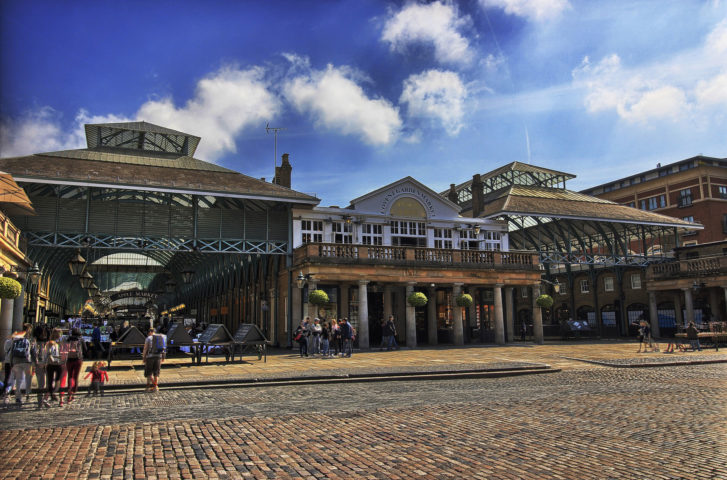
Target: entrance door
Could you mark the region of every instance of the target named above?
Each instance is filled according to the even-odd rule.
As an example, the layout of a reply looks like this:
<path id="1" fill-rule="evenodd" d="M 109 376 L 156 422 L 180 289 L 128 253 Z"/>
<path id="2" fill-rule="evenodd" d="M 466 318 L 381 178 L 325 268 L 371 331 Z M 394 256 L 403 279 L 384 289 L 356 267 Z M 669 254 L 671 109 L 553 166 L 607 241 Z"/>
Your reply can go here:
<path id="1" fill-rule="evenodd" d="M 377 292 L 368 292 L 367 298 L 368 302 L 369 324 L 369 344 L 371 348 L 377 347 L 381 344 L 382 336 L 382 330 L 381 321 L 383 318 L 383 293 Z"/>

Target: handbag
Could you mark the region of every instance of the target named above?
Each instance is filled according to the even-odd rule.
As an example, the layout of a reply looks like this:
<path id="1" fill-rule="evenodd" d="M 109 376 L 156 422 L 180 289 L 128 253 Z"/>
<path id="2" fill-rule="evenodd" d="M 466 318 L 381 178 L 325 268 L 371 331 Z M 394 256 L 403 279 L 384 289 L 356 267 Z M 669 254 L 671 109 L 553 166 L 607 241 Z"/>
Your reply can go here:
<path id="1" fill-rule="evenodd" d="M 294 341 L 298 342 L 299 341 L 301 340 L 303 335 L 301 334 L 303 333 L 299 333 L 294 337 Z"/>

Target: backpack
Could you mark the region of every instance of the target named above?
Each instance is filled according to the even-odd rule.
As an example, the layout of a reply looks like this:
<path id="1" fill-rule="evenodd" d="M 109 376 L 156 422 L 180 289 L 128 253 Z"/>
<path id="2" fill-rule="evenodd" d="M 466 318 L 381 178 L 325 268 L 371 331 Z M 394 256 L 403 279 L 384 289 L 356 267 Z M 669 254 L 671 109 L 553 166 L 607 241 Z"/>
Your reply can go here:
<path id="1" fill-rule="evenodd" d="M 166 348 L 164 335 L 154 334 L 150 351 L 149 356 L 162 356 L 165 352 Z"/>
<path id="2" fill-rule="evenodd" d="M 27 338 L 14 338 L 11 350 L 11 358 L 13 364 L 20 363 L 30 363 L 30 343 Z"/>
<path id="3" fill-rule="evenodd" d="M 76 339 L 70 340 L 66 343 L 65 354 L 66 352 L 66 358 L 71 360 L 80 358 L 81 354 L 80 352 L 81 348 L 80 341 L 81 340 Z"/>

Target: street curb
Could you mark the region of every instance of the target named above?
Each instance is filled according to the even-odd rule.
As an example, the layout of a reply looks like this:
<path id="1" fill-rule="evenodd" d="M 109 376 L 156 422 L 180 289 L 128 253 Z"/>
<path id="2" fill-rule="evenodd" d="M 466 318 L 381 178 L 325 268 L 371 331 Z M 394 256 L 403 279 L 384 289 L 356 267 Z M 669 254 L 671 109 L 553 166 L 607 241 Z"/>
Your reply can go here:
<path id="1" fill-rule="evenodd" d="M 615 368 L 650 368 L 655 367 L 678 366 L 699 365 L 710 364 L 727 363 L 727 359 L 711 360 L 693 360 L 678 362 L 680 361 L 670 361 L 646 363 L 619 364 L 611 362 L 585 359 L 570 357 L 561 357 L 566 359 Z"/>
<path id="2" fill-rule="evenodd" d="M 259 378 L 245 379 L 240 379 L 162 383 L 160 388 L 164 390 L 177 390 L 207 388 L 237 388 L 271 386 L 311 385 L 318 384 L 349 383 L 432 380 L 442 380 L 476 378 L 494 378 L 559 372 L 562 370 L 546 365 L 533 365 L 520 367 L 483 369 L 477 370 L 410 372 L 388 372 L 365 374 L 353 374 L 343 373 L 339 375 L 300 377 L 302 378 L 283 377 L 264 379 Z M 133 385 L 110 385 L 105 387 L 104 391 L 125 392 L 142 392 L 146 389 L 143 383 Z M 86 391 L 88 388 L 79 388 L 79 391 Z"/>

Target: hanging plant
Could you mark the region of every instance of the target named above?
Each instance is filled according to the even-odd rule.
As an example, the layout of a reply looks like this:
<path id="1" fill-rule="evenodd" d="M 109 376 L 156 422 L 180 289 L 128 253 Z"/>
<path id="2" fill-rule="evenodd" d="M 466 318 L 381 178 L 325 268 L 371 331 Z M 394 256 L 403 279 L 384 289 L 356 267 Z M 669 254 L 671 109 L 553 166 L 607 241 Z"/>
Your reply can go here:
<path id="1" fill-rule="evenodd" d="M 536 300 L 536 304 L 538 307 L 545 308 L 549 308 L 553 306 L 554 301 L 552 297 L 546 294 L 541 294 Z"/>
<path id="2" fill-rule="evenodd" d="M 412 306 L 417 307 L 421 307 L 427 304 L 428 300 L 425 294 L 421 292 L 414 292 L 407 297 L 407 302 Z"/>
<path id="3" fill-rule="evenodd" d="M 22 291 L 22 287 L 20 283 L 14 279 L 7 277 L 0 277 L 0 298 L 7 299 L 13 299 L 21 295 Z"/>
<path id="4" fill-rule="evenodd" d="M 469 307 L 473 304 L 473 300 L 472 296 L 466 293 L 461 293 L 463 294 L 458 295 L 455 300 L 457 306 L 462 307 Z"/>
<path id="5" fill-rule="evenodd" d="M 329 298 L 326 292 L 320 289 L 317 289 L 310 292 L 308 299 L 310 304 L 317 305 L 323 305 L 329 303 Z"/>

